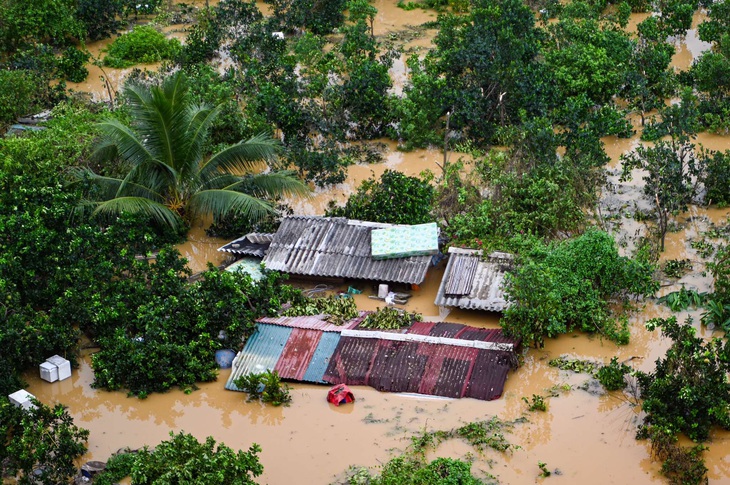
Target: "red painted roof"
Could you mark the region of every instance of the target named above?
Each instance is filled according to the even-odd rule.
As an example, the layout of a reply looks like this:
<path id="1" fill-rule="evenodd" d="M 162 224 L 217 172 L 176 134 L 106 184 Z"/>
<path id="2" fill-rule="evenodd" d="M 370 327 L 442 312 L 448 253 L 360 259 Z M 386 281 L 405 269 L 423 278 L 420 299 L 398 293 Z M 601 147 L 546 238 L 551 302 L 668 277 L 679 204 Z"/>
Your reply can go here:
<path id="1" fill-rule="evenodd" d="M 282 379 L 302 380 L 323 333 L 317 330 L 294 328 L 288 339 L 280 357 L 274 368 Z"/>

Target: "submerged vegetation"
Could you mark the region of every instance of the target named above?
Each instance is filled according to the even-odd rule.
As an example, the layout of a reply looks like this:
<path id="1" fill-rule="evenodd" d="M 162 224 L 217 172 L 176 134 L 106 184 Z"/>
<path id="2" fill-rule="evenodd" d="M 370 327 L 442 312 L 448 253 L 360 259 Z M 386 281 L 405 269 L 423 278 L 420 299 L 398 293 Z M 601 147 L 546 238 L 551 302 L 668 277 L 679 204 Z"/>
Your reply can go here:
<path id="1" fill-rule="evenodd" d="M 593 374 L 608 390 L 623 390 L 628 372 L 636 376 L 645 417 L 638 435 L 652 439 L 652 451 L 673 483 L 703 483 L 702 444 L 688 449 L 677 445 L 679 433 L 703 443 L 715 427 L 730 429 L 726 332 L 730 331 L 730 249 L 727 226 L 716 227 L 690 244 L 697 256 L 656 265 L 668 237 L 695 204 L 730 205 L 730 151 L 705 150 L 697 140 L 702 131 L 725 135 L 730 131 L 730 25 L 725 1 L 613 2 L 492 0 L 400 2 L 401 8 L 437 9 L 439 17 L 416 29 L 436 31 L 431 49 L 414 47 L 400 34 L 376 35 L 377 9 L 366 0 L 273 1 L 267 17 L 252 0 L 227 0 L 205 7 L 160 0 L 0 0 L 0 131 L 19 119 L 49 109 L 51 119 L 0 142 L 0 396 L 24 387 L 22 375 L 55 353 L 77 363 L 82 335 L 97 347 L 91 359 L 95 386 L 143 397 L 177 387 L 188 392 L 218 376 L 213 355 L 220 348 L 240 349 L 258 317 L 277 314 L 286 303 L 292 315 L 327 313 L 336 325 L 358 315 L 351 298 L 306 300 L 274 272 L 260 281 L 210 268 L 192 283 L 186 263 L 170 245 L 183 240 L 190 225 L 204 219 L 214 233 L 272 229 L 292 198 L 345 181 L 349 165 L 383 161 L 383 138 L 404 150 L 435 146 L 444 153 L 436 171 L 410 176 L 390 169 L 365 181 L 349 198 L 331 206 L 328 215 L 399 224 L 439 223 L 441 245 L 514 252 L 516 264 L 504 286 L 511 305 L 501 322 L 504 330 L 536 348 L 563 334 L 587 333 L 624 345 L 630 337 L 628 313 L 635 301 L 658 292 L 658 267 L 672 280 L 706 269 L 715 281 L 707 293 L 683 287 L 658 299 L 673 311 L 703 311 L 701 322 L 723 338 L 701 339 L 692 320 L 681 326 L 673 316 L 647 322 L 674 342 L 651 372 L 634 371 L 614 357 L 604 366 L 574 360 L 560 365 Z M 63 407 L 36 409 L 36 424 L 0 400 L 0 429 L 8 438 L 0 450 L 4 471 L 24 479 L 40 464 L 52 483 L 67 481 L 71 461 L 84 452 L 86 436 Z M 117 459 L 134 483 L 150 483 L 167 470 L 161 463 L 179 463 L 181 476 L 217 483 L 252 483 L 262 472 L 255 444 L 246 454 L 180 433 L 154 450 Z M 426 459 L 423 446 L 460 436 L 478 449 L 510 450 L 498 422 L 487 421 L 418 437 L 410 452 L 387 463 L 377 478 L 364 471 L 350 483 L 477 483 L 469 462 L 450 458 Z M 90 102 L 66 86 L 85 80 L 90 69 L 85 42 L 124 32 L 94 64 L 103 72 L 104 103 Z M 676 39 L 685 36 L 700 8 L 706 12 L 696 30 L 710 46 L 686 70 L 671 67 Z M 610 175 L 626 182 L 640 174 L 641 197 L 632 208 L 603 208 L 600 198 Z M 244 382 L 252 395 L 279 405 L 291 399 L 275 374 L 263 374 Z M 387 307 L 365 318 L 362 328 L 399 329 L 422 317 Z M 609 173 L 603 138 L 636 135 L 645 141 L 621 157 L 618 173 Z M 646 238 L 635 246 L 607 231 L 625 214 L 644 222 Z M 163 61 L 155 73 L 134 70 L 117 92 L 105 70 Z M 177 21 L 189 23 L 184 43 L 168 37 L 160 26 Z M 397 61 L 405 64 L 406 79 L 396 84 L 391 76 Z M 630 34 L 627 27 L 632 11 L 648 13 Z M 545 407 L 544 398 L 536 394 L 526 404 L 536 411 Z M 188 452 L 217 457 L 205 464 L 189 460 Z M 539 462 L 543 478 L 551 472 Z"/>

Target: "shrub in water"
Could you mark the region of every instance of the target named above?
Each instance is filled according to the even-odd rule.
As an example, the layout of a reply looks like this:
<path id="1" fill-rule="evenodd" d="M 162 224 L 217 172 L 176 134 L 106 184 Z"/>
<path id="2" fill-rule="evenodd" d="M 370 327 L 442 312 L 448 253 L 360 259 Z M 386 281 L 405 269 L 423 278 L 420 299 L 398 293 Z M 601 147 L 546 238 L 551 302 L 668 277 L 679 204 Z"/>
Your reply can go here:
<path id="1" fill-rule="evenodd" d="M 164 59 L 173 59 L 182 47 L 177 39 L 167 39 L 164 34 L 149 26 L 138 26 L 131 31 L 119 37 L 111 45 L 104 60 L 106 66 L 121 68 L 129 67 L 137 63 L 151 63 L 160 61 Z"/>

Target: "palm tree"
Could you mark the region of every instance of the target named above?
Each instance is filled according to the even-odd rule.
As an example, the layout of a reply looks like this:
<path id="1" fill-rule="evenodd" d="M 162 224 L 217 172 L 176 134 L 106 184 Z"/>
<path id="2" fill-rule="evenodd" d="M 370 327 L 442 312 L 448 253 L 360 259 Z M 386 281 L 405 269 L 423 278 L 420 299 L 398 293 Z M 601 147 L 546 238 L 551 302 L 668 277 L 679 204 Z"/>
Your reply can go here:
<path id="1" fill-rule="evenodd" d="M 275 212 L 271 199 L 280 196 L 307 194 L 308 188 L 288 171 L 272 172 L 267 164 L 275 159 L 280 144 L 268 136 L 260 135 L 231 146 L 208 157 L 204 151 L 211 125 L 218 114 L 218 109 L 196 104 L 191 100 L 185 75 L 179 72 L 169 77 L 159 86 L 148 87 L 129 84 L 123 90 L 131 111 L 132 124 L 128 126 L 114 119 L 99 123 L 102 136 L 96 151 L 97 155 L 119 157 L 131 167 L 124 178 L 113 178 L 99 175 L 87 169 L 81 169 L 76 175 L 87 179 L 98 187 L 98 200 L 83 202 L 81 208 L 93 207 L 93 215 L 109 216 L 124 213 L 143 214 L 176 230 L 183 219 L 189 222 L 210 214 L 216 220 L 227 215 L 241 215 L 257 220 L 267 213 Z"/>

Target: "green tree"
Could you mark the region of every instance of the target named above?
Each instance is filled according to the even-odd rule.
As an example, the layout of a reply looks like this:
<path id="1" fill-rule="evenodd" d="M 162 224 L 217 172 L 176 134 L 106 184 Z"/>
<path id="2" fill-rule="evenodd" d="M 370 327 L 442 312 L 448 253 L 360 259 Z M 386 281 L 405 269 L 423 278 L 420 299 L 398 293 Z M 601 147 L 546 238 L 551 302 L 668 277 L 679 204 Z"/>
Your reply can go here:
<path id="1" fill-rule="evenodd" d="M 651 429 L 657 427 L 674 435 L 684 433 L 694 441 L 706 441 L 713 426 L 730 429 L 730 386 L 727 375 L 730 370 L 729 341 L 716 338 L 706 341 L 697 335 L 691 324 L 678 325 L 675 316 L 667 319 L 652 319 L 646 323 L 648 330 L 661 329 L 663 335 L 671 339 L 672 344 L 663 358 L 657 359 L 654 371 L 649 373 L 638 371 L 637 376 L 641 388 L 642 408 L 646 415 L 639 432 L 640 437 L 646 437 Z"/>
<path id="2" fill-rule="evenodd" d="M 430 213 L 434 190 L 428 180 L 407 176 L 398 171 L 385 170 L 379 181 L 373 178 L 363 181 L 356 193 L 350 196 L 344 207 L 336 207 L 332 204 L 327 212 L 328 216 L 348 218 L 376 222 L 400 224 L 419 224 L 433 221 Z"/>
<path id="3" fill-rule="evenodd" d="M 0 401 L 0 460 L 3 464 L 3 472 L 4 476 L 17 477 L 19 484 L 33 484 L 54 485 L 61 483 L 69 483 L 77 472 L 76 462 L 87 450 L 86 443 L 90 432 L 75 425 L 65 406 L 57 403 L 53 408 L 36 401 L 34 409 L 26 410 L 13 406 L 4 396 Z M 36 470 L 40 470 L 40 474 L 36 476 Z"/>
<path id="4" fill-rule="evenodd" d="M 226 485 L 230 484 L 255 485 L 254 478 L 262 474 L 263 468 L 258 459 L 261 448 L 255 443 L 246 451 L 234 451 L 223 443 L 218 443 L 211 437 L 206 438 L 205 443 L 201 443 L 193 436 L 182 431 L 177 434 L 170 433 L 171 438 L 159 444 L 151 450 L 147 447 L 136 453 L 118 455 L 110 460 L 107 466 L 107 471 L 103 472 L 95 478 L 95 483 L 111 484 L 127 476 L 131 476 L 131 483 L 138 485 L 166 484 L 175 485 L 187 484 L 200 485 Z"/>
<path id="5" fill-rule="evenodd" d="M 621 181 L 631 180 L 632 176 L 631 171 L 638 168 L 645 170 L 643 192 L 654 208 L 657 222 L 657 231 L 660 243 L 660 251 L 664 250 L 665 238 L 669 225 L 669 217 L 687 209 L 687 205 L 692 201 L 696 194 L 696 179 L 700 175 L 701 165 L 695 153 L 695 146 L 687 140 L 674 139 L 670 141 L 660 141 L 651 147 L 643 145 L 639 146 L 634 152 L 622 156 L 622 170 Z"/>
<path id="6" fill-rule="evenodd" d="M 543 347 L 545 337 L 553 337 L 576 330 L 592 333 L 599 333 L 619 343 L 628 343 L 628 330 L 625 323 L 618 323 L 610 308 L 611 302 L 627 302 L 631 295 L 652 295 L 658 287 L 652 278 L 654 268 L 648 263 L 620 256 L 614 240 L 609 234 L 594 229 L 573 239 L 554 243 L 548 246 L 533 243 L 522 249 L 517 270 L 507 276 L 505 290 L 511 305 L 506 311 L 501 323 L 506 331 L 523 339 L 527 344 Z"/>
<path id="7" fill-rule="evenodd" d="M 274 172 L 246 175 L 257 169 L 267 169 L 266 161 L 273 161 L 278 145 L 267 136 L 259 136 L 226 148 L 208 157 L 204 151 L 210 133 L 209 129 L 218 114 L 218 109 L 193 104 L 190 100 L 186 76 L 181 73 L 175 73 L 158 86 L 126 85 L 124 91 L 132 116 L 132 127 L 113 119 L 99 124 L 103 140 L 98 147 L 100 153 L 119 155 L 131 168 L 124 178 L 103 177 L 88 170 L 79 170 L 77 176 L 87 179 L 99 189 L 100 201 L 88 201 L 80 207 L 93 207 L 93 215 L 110 216 L 126 212 L 143 214 L 165 225 L 177 228 L 182 220 L 189 221 L 207 214 L 219 219 L 229 213 L 238 213 L 256 219 L 274 210 L 272 203 L 260 198 L 307 193 L 306 187 L 288 172 Z M 244 193 L 243 187 L 250 188 L 251 193 Z"/>

